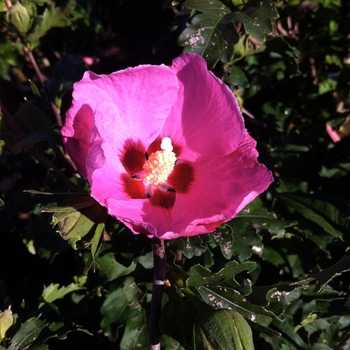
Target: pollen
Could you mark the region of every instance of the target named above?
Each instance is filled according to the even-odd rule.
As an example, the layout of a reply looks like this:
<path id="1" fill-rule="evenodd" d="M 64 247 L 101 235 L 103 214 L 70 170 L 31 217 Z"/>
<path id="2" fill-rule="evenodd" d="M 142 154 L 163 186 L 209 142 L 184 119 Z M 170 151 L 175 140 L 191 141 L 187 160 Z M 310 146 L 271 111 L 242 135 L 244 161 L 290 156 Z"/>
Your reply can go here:
<path id="1" fill-rule="evenodd" d="M 177 159 L 175 154 L 173 151 L 173 147 L 170 138 L 166 137 L 162 139 L 161 146 L 161 150 L 155 152 L 151 154 L 148 160 L 144 163 L 143 168 L 145 171 L 142 177 L 145 185 L 156 185 L 163 184 L 167 181 L 168 177 L 173 170 Z"/>

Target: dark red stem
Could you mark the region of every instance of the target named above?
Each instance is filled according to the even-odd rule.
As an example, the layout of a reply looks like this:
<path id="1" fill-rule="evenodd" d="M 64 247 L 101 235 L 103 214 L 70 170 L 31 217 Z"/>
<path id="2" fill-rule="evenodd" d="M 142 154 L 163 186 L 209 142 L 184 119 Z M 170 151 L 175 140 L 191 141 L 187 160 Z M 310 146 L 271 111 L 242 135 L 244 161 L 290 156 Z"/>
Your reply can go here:
<path id="1" fill-rule="evenodd" d="M 152 300 L 151 304 L 150 327 L 150 350 L 160 350 L 160 339 L 161 335 L 159 327 L 159 322 L 161 314 L 162 304 L 162 295 L 167 275 L 164 241 L 158 238 L 154 237 L 153 240 L 153 248 L 154 264 L 153 281 Z"/>

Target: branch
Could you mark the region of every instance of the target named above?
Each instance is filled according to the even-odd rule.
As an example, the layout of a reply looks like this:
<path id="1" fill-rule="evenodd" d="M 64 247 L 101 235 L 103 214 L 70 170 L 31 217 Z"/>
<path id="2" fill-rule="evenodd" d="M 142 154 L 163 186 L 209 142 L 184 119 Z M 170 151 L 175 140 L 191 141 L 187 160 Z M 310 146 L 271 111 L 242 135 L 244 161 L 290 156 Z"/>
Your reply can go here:
<path id="1" fill-rule="evenodd" d="M 161 315 L 162 301 L 162 295 L 164 287 L 166 280 L 167 270 L 166 265 L 165 252 L 164 241 L 154 236 L 153 241 L 153 248 L 154 264 L 153 281 L 152 300 L 151 304 L 150 327 L 150 350 L 160 350 L 160 337 L 159 320 Z"/>

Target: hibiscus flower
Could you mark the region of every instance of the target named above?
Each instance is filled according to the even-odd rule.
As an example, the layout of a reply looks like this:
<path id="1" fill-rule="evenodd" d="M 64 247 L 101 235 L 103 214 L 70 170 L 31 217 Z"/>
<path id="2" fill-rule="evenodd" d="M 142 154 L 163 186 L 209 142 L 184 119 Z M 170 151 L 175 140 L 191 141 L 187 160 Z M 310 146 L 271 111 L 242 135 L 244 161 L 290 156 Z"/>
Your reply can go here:
<path id="1" fill-rule="evenodd" d="M 236 99 L 227 86 L 207 70 L 206 62 L 198 55 L 184 54 L 174 60 L 172 66 L 159 66 L 143 65 L 106 75 L 97 75 L 88 71 L 81 80 L 74 85 L 72 106 L 67 113 L 62 133 L 67 152 L 76 164 L 81 174 L 88 179 L 91 186 L 91 196 L 108 209 L 109 214 L 117 218 L 134 232 L 165 239 L 197 235 L 214 231 L 217 226 L 231 219 L 260 193 L 266 190 L 273 180 L 271 172 L 257 161 L 256 143 L 248 134 Z"/>

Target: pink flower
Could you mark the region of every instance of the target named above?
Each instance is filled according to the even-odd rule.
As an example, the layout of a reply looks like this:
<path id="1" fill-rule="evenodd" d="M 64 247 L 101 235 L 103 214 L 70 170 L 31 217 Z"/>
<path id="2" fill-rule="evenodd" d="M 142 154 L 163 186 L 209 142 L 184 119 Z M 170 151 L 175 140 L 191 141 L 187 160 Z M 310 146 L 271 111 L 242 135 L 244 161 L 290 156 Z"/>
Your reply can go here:
<path id="1" fill-rule="evenodd" d="M 273 180 L 271 172 L 257 161 L 256 142 L 248 135 L 235 97 L 225 84 L 208 71 L 204 60 L 197 55 L 184 54 L 173 61 L 172 67 L 144 65 L 116 72 L 108 76 L 86 72 L 82 80 L 74 85 L 73 103 L 66 117 L 66 123 L 62 130 L 63 139 L 67 150 L 82 175 L 87 178 L 91 186 L 91 195 L 103 206 L 107 207 L 110 214 L 120 220 L 135 233 L 141 233 L 166 239 L 202 234 L 214 231 L 216 227 L 232 218 L 259 194 L 265 190 Z"/>

